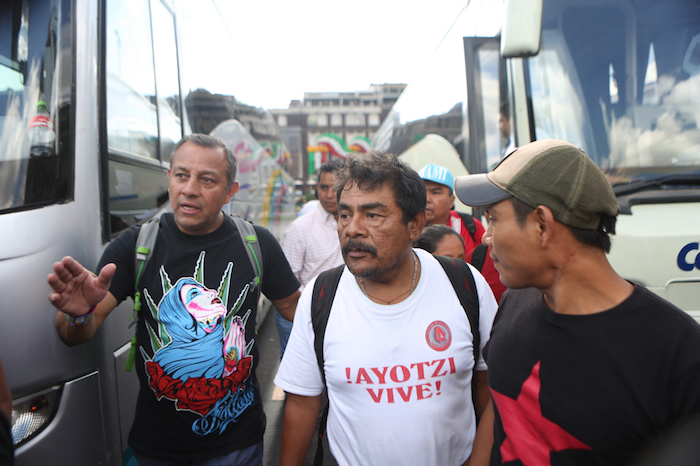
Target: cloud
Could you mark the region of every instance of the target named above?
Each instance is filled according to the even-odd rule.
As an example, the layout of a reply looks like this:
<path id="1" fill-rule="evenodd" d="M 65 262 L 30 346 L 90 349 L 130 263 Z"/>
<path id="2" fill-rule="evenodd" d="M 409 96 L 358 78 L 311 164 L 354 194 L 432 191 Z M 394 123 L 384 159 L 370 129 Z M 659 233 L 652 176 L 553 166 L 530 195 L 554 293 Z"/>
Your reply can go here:
<path id="1" fill-rule="evenodd" d="M 183 62 L 189 69 L 185 89 L 203 87 L 215 93 L 229 94 L 248 104 L 268 108 L 286 108 L 290 99 L 303 99 L 303 92 L 350 91 L 365 89 L 374 83 L 407 82 L 421 59 L 429 56 L 466 3 L 462 0 L 443 0 L 439 2 L 410 4 L 397 0 L 357 0 L 351 4 L 336 1 L 306 0 L 295 2 L 274 0 L 251 2 L 194 2 L 179 0 L 178 9 L 185 21 L 181 21 L 183 40 Z"/>

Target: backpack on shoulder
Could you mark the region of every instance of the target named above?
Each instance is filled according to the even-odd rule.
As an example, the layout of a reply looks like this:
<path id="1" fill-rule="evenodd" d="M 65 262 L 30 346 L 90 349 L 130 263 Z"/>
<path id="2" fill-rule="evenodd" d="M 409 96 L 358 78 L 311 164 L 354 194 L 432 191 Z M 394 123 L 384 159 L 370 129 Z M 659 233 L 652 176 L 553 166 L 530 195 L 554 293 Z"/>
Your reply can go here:
<path id="1" fill-rule="evenodd" d="M 319 274 L 314 285 L 311 306 L 311 320 L 314 333 L 314 348 L 320 372 L 324 386 L 326 385 L 323 348 L 325 333 L 331 309 L 337 288 L 345 265 L 344 264 Z M 475 366 L 480 353 L 479 310 L 479 300 L 473 275 L 466 262 L 457 259 L 436 255 L 435 257 L 443 268 L 453 287 L 469 321 L 473 337 L 474 354 Z M 316 455 L 314 461 L 314 466 L 321 466 L 323 455 L 322 441 L 325 434 L 329 406 L 326 405 L 320 421 Z M 474 386 L 472 382 L 472 395 L 474 392 Z"/>
<path id="2" fill-rule="evenodd" d="M 162 217 L 158 216 L 151 219 L 142 225 L 137 238 L 135 250 L 135 263 L 134 303 L 130 326 L 134 326 L 138 320 L 138 314 L 141 308 L 141 294 L 139 288 L 139 284 L 142 273 L 145 269 L 156 240 L 160 222 Z M 251 284 L 251 290 L 257 287 L 261 288 L 263 274 L 261 249 L 253 225 L 238 216 L 230 215 L 240 235 L 240 237 L 252 267 L 256 274 Z M 132 371 L 136 352 L 136 333 L 131 340 L 131 345 L 125 369 L 127 371 Z"/>
<path id="3" fill-rule="evenodd" d="M 477 243 L 477 247 L 473 251 L 470 263 L 481 273 L 486 257 L 488 247 L 476 239 L 476 224 L 474 218 L 470 214 L 459 212 L 457 212 L 474 242 Z"/>

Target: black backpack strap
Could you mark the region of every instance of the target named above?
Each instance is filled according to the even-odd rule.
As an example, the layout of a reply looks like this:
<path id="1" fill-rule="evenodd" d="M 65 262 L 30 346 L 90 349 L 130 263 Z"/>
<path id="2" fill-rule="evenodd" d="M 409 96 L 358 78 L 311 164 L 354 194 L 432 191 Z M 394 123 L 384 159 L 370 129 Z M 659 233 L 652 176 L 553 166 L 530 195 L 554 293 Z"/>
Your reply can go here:
<path id="1" fill-rule="evenodd" d="M 323 272 L 318 276 L 314 285 L 311 307 L 311 315 L 312 327 L 314 331 L 314 347 L 318 363 L 324 386 L 326 382 L 323 364 L 324 360 L 323 347 L 325 332 L 332 304 L 344 266 L 344 264 L 334 268 Z"/>
<path id="2" fill-rule="evenodd" d="M 459 212 L 457 212 L 469 233 L 475 243 L 479 243 L 476 238 L 476 230 L 477 230 L 474 218 L 470 214 Z"/>
<path id="3" fill-rule="evenodd" d="M 488 248 L 484 243 L 480 243 L 473 251 L 470 263 L 481 273 L 486 257 Z"/>
<path id="4" fill-rule="evenodd" d="M 474 249 L 470 263 L 479 271 L 481 272 L 486 258 L 487 250 L 487 246 L 476 240 L 476 224 L 474 218 L 470 214 L 459 212 L 457 212 L 474 241 L 478 246 Z"/>
<path id="5" fill-rule="evenodd" d="M 435 255 L 434 257 L 438 260 L 445 271 L 450 281 L 469 320 L 473 338 L 474 358 L 475 364 L 472 373 L 472 401 L 474 393 L 474 373 L 476 370 L 476 364 L 479 358 L 480 350 L 479 301 L 478 295 L 474 278 L 466 262 L 458 259 Z"/>
<path id="6" fill-rule="evenodd" d="M 479 318 L 479 300 L 473 275 L 466 262 L 458 259 L 435 255 L 434 257 L 438 260 L 445 271 L 450 281 L 469 320 L 473 335 L 474 353 L 475 364 L 479 357 L 480 345 Z"/>
<path id="7" fill-rule="evenodd" d="M 311 311 L 311 320 L 314 333 L 314 347 L 320 372 L 325 387 L 326 384 L 323 348 L 325 333 L 332 305 L 344 266 L 344 264 L 335 268 L 322 272 L 317 278 L 315 282 L 312 296 Z M 314 466 L 321 466 L 323 459 L 323 439 L 325 432 L 329 407 L 327 403 L 319 423 L 317 449 L 314 461 Z"/>
<path id="8" fill-rule="evenodd" d="M 325 407 L 319 421 L 317 445 L 316 453 L 314 459 L 313 466 L 323 466 L 323 437 L 324 439 L 329 409 L 329 403 L 326 403 Z"/>

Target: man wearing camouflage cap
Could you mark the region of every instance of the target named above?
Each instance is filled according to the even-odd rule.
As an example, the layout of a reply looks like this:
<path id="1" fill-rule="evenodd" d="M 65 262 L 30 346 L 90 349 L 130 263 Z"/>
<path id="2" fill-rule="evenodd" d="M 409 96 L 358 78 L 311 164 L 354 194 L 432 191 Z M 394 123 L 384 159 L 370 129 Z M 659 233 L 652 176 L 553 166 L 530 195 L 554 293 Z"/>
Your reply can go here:
<path id="1" fill-rule="evenodd" d="M 619 209 L 612 189 L 601 170 L 580 149 L 562 141 L 542 140 L 517 148 L 490 173 L 457 177 L 454 192 L 467 205 L 486 208 L 488 225 L 482 241 L 491 247 L 491 255 L 503 283 L 510 288 L 502 298 L 489 343 L 485 351 L 492 402 L 480 424 L 470 466 L 503 464 L 518 460 L 526 464 L 625 464 L 670 428 L 700 414 L 700 326 L 685 313 L 643 287 L 626 281 L 613 270 L 607 259 Z"/>

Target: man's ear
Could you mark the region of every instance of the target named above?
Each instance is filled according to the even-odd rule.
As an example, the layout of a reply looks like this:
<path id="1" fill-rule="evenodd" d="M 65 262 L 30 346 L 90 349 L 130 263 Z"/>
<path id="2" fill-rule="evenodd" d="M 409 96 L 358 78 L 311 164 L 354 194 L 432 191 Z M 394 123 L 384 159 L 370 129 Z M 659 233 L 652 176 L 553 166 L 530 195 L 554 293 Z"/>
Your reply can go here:
<path id="1" fill-rule="evenodd" d="M 531 215 L 537 226 L 539 240 L 543 247 L 546 247 L 551 242 L 556 220 L 555 220 L 551 211 L 547 206 L 539 205 L 531 214 Z"/>
<path id="2" fill-rule="evenodd" d="M 230 202 L 234 195 L 239 191 L 240 187 L 239 183 L 240 182 L 236 181 L 228 188 L 227 198 L 226 199 L 226 203 Z"/>
<path id="3" fill-rule="evenodd" d="M 409 234 L 412 242 L 416 241 L 422 232 L 426 224 L 426 220 L 425 211 L 420 211 L 415 217 L 408 222 Z"/>

